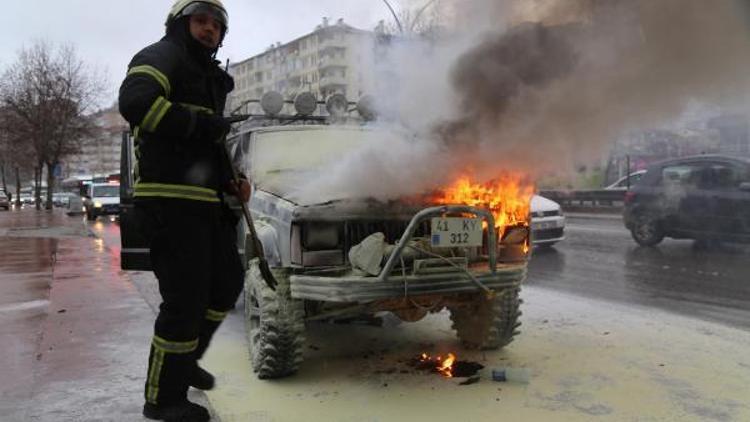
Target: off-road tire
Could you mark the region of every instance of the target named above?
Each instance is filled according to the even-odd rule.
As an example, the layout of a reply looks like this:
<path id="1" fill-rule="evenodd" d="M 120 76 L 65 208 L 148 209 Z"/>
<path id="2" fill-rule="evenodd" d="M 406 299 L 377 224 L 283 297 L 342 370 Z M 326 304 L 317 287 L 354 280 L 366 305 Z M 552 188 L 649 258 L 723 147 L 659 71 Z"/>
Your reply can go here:
<path id="1" fill-rule="evenodd" d="M 646 247 L 651 247 L 657 245 L 664 239 L 665 235 L 660 223 L 657 217 L 651 213 L 646 212 L 635 216 L 631 230 L 631 237 L 640 245 Z"/>
<path id="2" fill-rule="evenodd" d="M 260 379 L 269 379 L 285 377 L 296 373 L 303 359 L 304 333 L 305 329 L 304 318 L 304 305 L 302 301 L 292 299 L 290 293 L 289 274 L 282 270 L 271 269 L 278 283 L 275 291 L 270 289 L 262 277 L 257 259 L 249 260 L 245 281 L 245 325 L 251 362 L 254 371 Z"/>
<path id="3" fill-rule="evenodd" d="M 467 349 L 493 350 L 501 348 L 512 342 L 515 336 L 521 332 L 517 330 L 521 324 L 519 320 L 521 315 L 520 306 L 522 302 L 519 296 L 520 292 L 520 287 L 506 289 L 499 293 L 492 299 L 488 299 L 483 295 L 477 295 L 474 306 L 465 306 L 453 308 L 449 308 L 452 327 L 456 332 L 458 337 Z"/>

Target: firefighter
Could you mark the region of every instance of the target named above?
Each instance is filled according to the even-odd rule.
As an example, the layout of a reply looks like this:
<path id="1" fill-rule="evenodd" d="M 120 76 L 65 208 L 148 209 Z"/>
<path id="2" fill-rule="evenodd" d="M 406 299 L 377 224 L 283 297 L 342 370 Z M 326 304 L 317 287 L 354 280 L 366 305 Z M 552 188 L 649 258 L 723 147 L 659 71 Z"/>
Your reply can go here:
<path id="1" fill-rule="evenodd" d="M 145 48 L 133 57 L 119 95 L 120 112 L 130 124 L 135 138 L 136 161 L 134 191 L 136 220 L 150 244 L 150 258 L 163 301 L 156 319 L 149 357 L 143 415 L 155 420 L 208 421 L 208 410 L 187 400 L 187 388 L 210 389 L 214 387 L 214 377 L 198 365 L 214 333 L 229 310 L 233 308 L 242 288 L 243 270 L 235 244 L 237 219 L 225 204 L 225 195 L 232 194 L 246 202 L 250 196 L 250 185 L 246 179 L 234 185 L 222 142 L 230 127 L 222 117 L 227 94 L 234 88 L 234 82 L 214 58 L 227 32 L 228 22 L 226 10 L 220 0 L 179 0 L 174 3 L 166 22 L 166 34 L 160 41 Z"/>

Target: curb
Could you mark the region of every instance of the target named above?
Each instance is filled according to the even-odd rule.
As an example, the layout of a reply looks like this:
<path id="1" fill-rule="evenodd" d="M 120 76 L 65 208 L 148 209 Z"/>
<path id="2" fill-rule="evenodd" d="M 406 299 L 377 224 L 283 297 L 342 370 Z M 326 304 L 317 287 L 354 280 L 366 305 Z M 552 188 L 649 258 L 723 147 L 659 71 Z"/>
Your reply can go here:
<path id="1" fill-rule="evenodd" d="M 605 220 L 622 221 L 623 218 L 621 214 L 590 213 L 568 212 L 564 213 L 566 218 L 594 219 Z"/>

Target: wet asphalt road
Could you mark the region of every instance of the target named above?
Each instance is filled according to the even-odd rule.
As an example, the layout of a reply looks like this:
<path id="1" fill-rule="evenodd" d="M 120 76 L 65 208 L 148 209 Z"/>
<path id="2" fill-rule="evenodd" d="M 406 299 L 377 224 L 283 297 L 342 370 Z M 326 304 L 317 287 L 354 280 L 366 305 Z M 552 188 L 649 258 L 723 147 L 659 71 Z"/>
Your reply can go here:
<path id="1" fill-rule="evenodd" d="M 750 247 L 738 245 L 724 245 L 711 250 L 700 249 L 693 241 L 667 239 L 655 248 L 642 248 L 635 244 L 619 218 L 568 217 L 565 240 L 549 249 L 537 249 L 531 263 L 528 284 L 591 298 L 650 307 L 750 330 Z"/>
<path id="2" fill-rule="evenodd" d="M 550 248 L 536 249 L 530 265 L 530 273 L 527 284 L 596 299 L 655 308 L 744 329 L 750 328 L 750 246 L 724 245 L 721 249 L 701 250 L 692 241 L 667 239 L 656 248 L 644 248 L 637 246 L 617 216 L 595 217 L 594 216 L 568 217 L 566 240 Z M 119 226 L 109 219 L 100 219 L 91 228 L 109 245 L 119 248 Z"/>
<path id="3" fill-rule="evenodd" d="M 747 248 L 729 247 L 722 251 L 700 251 L 689 241 L 667 241 L 654 250 L 637 248 L 617 219 L 570 218 L 566 241 L 547 251 L 535 251 L 524 300 L 523 334 L 510 347 L 495 354 L 460 352 L 488 367 L 513 366 L 529 367 L 535 376 L 531 386 L 494 385 L 485 381 L 473 389 L 459 389 L 452 383 L 430 378 L 430 389 L 424 389 L 424 379 L 392 370 L 404 358 L 425 350 L 438 353 L 459 349 L 446 314 L 438 314 L 421 324 L 404 324 L 385 330 L 379 327 L 316 326 L 307 334 L 311 345 L 302 373 L 282 384 L 257 381 L 248 367 L 241 312 L 232 312 L 205 364 L 219 376 L 223 386 L 208 399 L 221 420 L 268 420 L 292 413 L 327 415 L 333 407 L 354 421 L 364 405 L 380 420 L 400 420 L 391 416 L 405 410 L 415 411 L 414 400 L 434 403 L 433 420 L 491 420 L 487 415 L 508 414 L 515 420 L 584 420 L 603 413 L 617 420 L 635 420 L 648 413 L 656 420 L 748 420 L 747 391 L 748 303 Z M 105 218 L 92 223 L 59 214 L 25 212 L 0 215 L 0 237 L 5 251 L 0 257 L 0 337 L 3 341 L 0 370 L 13 381 L 0 390 L 0 420 L 139 420 L 145 359 L 154 314 L 144 302 L 159 304 L 151 273 L 126 273 L 119 270 L 119 225 Z M 439 405 L 446 400 L 463 403 L 448 417 Z M 373 342 L 379 346 L 381 356 L 374 360 L 362 355 Z M 349 350 L 342 350 L 340 339 L 346 333 L 348 340 Z M 667 313 L 687 315 L 710 322 L 674 316 Z M 190 398 L 204 403 L 205 395 Z"/>

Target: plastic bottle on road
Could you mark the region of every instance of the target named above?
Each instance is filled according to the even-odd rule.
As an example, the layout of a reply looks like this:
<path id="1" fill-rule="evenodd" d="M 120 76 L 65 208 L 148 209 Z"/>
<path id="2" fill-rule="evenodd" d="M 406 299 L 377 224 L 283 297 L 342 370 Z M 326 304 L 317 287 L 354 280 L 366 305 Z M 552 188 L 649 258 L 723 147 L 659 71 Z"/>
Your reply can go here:
<path id="1" fill-rule="evenodd" d="M 523 383 L 524 384 L 529 383 L 531 374 L 529 368 L 501 368 L 492 370 L 492 377 L 493 381 L 502 382 L 506 381 L 511 382 Z"/>

